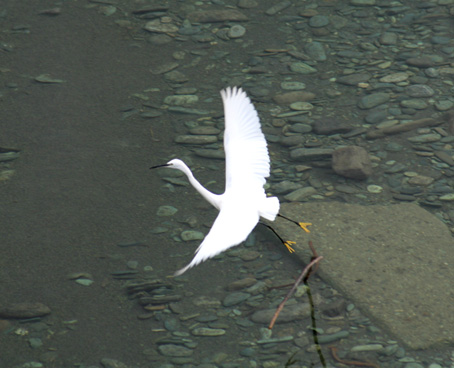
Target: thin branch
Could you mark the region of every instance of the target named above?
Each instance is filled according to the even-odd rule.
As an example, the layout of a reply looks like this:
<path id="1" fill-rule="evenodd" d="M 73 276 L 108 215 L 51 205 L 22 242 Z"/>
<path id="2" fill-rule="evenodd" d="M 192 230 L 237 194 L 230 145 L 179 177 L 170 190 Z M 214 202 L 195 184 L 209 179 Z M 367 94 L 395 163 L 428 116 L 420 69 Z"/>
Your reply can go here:
<path id="1" fill-rule="evenodd" d="M 277 309 L 272 319 L 268 328 L 272 329 L 278 316 L 283 308 L 285 304 L 290 298 L 293 294 L 298 286 L 301 282 L 310 272 L 313 266 L 319 263 L 323 258 L 322 256 L 319 256 L 314 259 L 306 266 L 301 274 L 296 281 L 292 288 L 284 299 L 280 304 Z"/>

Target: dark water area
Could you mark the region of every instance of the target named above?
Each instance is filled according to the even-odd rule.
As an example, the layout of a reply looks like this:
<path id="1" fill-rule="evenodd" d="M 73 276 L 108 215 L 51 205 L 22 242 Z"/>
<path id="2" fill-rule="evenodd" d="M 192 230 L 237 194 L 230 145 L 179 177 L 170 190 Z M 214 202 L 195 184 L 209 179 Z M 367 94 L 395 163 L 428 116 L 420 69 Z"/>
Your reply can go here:
<path id="1" fill-rule="evenodd" d="M 265 228 L 257 228 L 247 242 L 219 258 L 204 263 L 177 280 L 170 276 L 190 260 L 200 241 L 181 241 L 184 229 L 207 233 L 217 213 L 180 177 L 148 169 L 176 157 L 186 160 L 202 183 L 218 194 L 224 190 L 224 161 L 195 155 L 196 148 L 222 149 L 222 133 L 214 145 L 187 145 L 176 143 L 174 138 L 197 126 L 223 127 L 220 90 L 229 85 L 243 85 L 257 108 L 268 140 L 272 163 L 271 190 L 286 179 L 315 189 L 301 201 L 331 199 L 360 204 L 391 203 L 413 194 L 400 188 L 410 178 L 419 175 L 422 199 L 432 205 L 433 212 L 452 229 L 452 200 L 441 197 L 454 192 L 452 181 L 452 122 L 448 116 L 435 131 L 434 126 L 420 127 L 419 135 L 438 134 L 439 139 L 423 138 L 416 150 L 406 135 L 367 140 L 364 132 L 387 119 L 402 122 L 426 118 L 439 119 L 453 107 L 453 1 L 418 2 L 344 1 L 327 0 L 302 2 L 246 1 L 66 1 L 60 2 L 3 0 L 0 4 L 0 153 L 20 151 L 18 159 L 0 161 L 0 311 L 18 303 L 41 303 L 50 308 L 50 314 L 28 322 L 21 318 L 0 317 L 0 367 L 283 367 L 295 356 L 293 367 L 322 366 L 313 343 L 310 315 L 276 326 L 271 337 L 283 340 L 256 343 L 266 337 L 266 323 L 252 322 L 249 317 L 259 310 L 277 307 L 288 290 L 271 287 L 292 283 L 305 265 L 299 258 L 290 255 Z M 379 367 L 432 368 L 452 366 L 452 347 L 431 347 L 416 353 L 377 327 L 337 291 L 314 275 L 310 281 L 317 308 L 329 304 L 333 314 L 327 318 L 316 308 L 322 335 L 340 335 L 322 348 L 329 366 L 340 366 L 326 346 L 337 343 L 341 360 L 377 362 Z M 294 162 L 290 157 L 290 147 L 335 147 L 347 143 L 364 147 L 373 158 L 375 173 L 365 182 L 339 177 L 326 163 Z M 155 280 L 167 300 L 146 311 L 140 301 L 150 290 L 127 293 L 128 278 L 137 282 Z M 364 129 L 345 138 L 338 130 L 327 135 L 313 131 L 313 122 L 325 117 L 349 122 L 350 129 Z M 247 302 L 226 306 L 225 297 L 243 289 L 231 283 L 253 279 Z M 276 103 L 276 96 L 290 91 L 281 82 L 306 83 L 305 97 Z M 217 12 L 209 22 L 199 17 L 202 10 L 236 11 L 248 18 L 233 19 Z M 166 96 L 197 95 L 198 102 L 180 105 L 168 102 Z M 414 85 L 427 85 L 436 92 L 429 96 L 405 90 L 407 80 Z M 357 82 L 335 83 L 334 79 L 361 73 L 371 75 Z M 225 331 L 219 337 L 193 332 L 199 326 Z M 387 93 L 382 103 L 360 100 L 365 94 Z M 168 218 L 157 214 L 164 204 L 179 210 Z M 376 82 L 382 77 L 409 72 L 401 81 Z M 416 66 L 407 60 L 429 54 L 426 67 Z M 442 152 L 442 161 L 431 162 L 420 152 Z M 147 32 L 143 25 L 158 19 L 159 31 Z M 308 303 L 302 288 L 293 304 Z M 385 170 L 400 162 L 406 167 L 391 174 Z M 304 45 L 318 41 L 323 47 L 312 52 Z M 281 137 L 296 136 L 296 144 L 285 143 Z M 366 346 L 363 351 L 349 351 L 354 346 Z M 300 72 L 306 66 L 317 71 Z M 373 189 L 383 194 L 371 196 Z M 294 102 L 306 103 L 287 108 Z"/>

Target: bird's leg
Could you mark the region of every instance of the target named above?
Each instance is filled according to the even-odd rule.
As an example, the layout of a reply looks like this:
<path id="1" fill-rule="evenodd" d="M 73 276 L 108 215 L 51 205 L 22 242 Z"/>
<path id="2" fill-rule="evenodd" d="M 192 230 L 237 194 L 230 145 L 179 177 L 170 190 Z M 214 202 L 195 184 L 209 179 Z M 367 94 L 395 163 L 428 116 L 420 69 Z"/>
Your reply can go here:
<path id="1" fill-rule="evenodd" d="M 310 230 L 306 227 L 312 225 L 312 223 L 300 222 L 298 222 L 294 220 L 288 218 L 278 213 L 278 215 L 277 216 L 287 220 L 301 227 L 305 232 L 310 233 Z"/>
<path id="2" fill-rule="evenodd" d="M 295 251 L 291 246 L 292 245 L 297 243 L 293 241 L 284 241 L 278 233 L 269 225 L 262 222 L 259 223 L 265 226 L 272 231 L 287 248 L 290 253 L 296 252 Z"/>

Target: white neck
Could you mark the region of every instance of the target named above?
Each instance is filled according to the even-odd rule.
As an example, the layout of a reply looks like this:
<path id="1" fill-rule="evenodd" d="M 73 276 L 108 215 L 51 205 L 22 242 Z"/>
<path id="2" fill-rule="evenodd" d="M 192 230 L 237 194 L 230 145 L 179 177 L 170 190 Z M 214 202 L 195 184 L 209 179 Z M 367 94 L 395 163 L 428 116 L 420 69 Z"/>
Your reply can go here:
<path id="1" fill-rule="evenodd" d="M 180 169 L 188 178 L 188 179 L 194 188 L 210 203 L 216 208 L 220 210 L 219 204 L 220 196 L 220 195 L 212 193 L 203 186 L 200 183 L 194 176 L 189 168 L 185 165 L 184 164 L 184 168 Z"/>

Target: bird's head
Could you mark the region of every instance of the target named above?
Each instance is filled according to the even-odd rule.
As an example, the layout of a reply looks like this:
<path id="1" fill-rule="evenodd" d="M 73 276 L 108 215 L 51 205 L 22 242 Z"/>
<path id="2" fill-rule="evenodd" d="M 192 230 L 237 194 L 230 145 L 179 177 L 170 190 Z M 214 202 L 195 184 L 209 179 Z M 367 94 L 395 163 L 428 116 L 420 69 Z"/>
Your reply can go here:
<path id="1" fill-rule="evenodd" d="M 182 171 L 184 171 L 187 167 L 184 163 L 184 162 L 178 159 L 173 159 L 171 160 L 165 164 L 158 165 L 150 167 L 150 169 L 164 167 L 181 170 Z"/>

